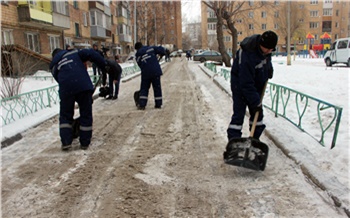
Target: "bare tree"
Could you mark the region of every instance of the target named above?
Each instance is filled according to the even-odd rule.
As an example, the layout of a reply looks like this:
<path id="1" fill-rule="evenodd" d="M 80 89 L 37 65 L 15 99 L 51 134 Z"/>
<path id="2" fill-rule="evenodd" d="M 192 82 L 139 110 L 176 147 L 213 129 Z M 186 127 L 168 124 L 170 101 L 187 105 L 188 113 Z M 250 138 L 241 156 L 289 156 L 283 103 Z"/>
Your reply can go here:
<path id="1" fill-rule="evenodd" d="M 191 39 L 188 32 L 186 32 L 182 34 L 182 48 L 186 50 L 187 50 L 193 47 L 191 40 Z"/>
<path id="2" fill-rule="evenodd" d="M 234 59 L 237 50 L 238 32 L 235 26 L 236 19 L 238 16 L 242 16 L 244 12 L 251 11 L 264 7 L 269 7 L 273 6 L 273 3 L 266 1 L 202 1 L 208 7 L 213 10 L 216 15 L 217 19 L 217 24 L 216 28 L 217 34 L 218 48 L 222 56 L 223 61 L 226 66 L 231 66 L 230 57 L 227 52 L 225 47 L 224 40 L 223 27 L 226 26 L 228 31 L 232 38 L 232 55 Z"/>
<path id="3" fill-rule="evenodd" d="M 18 45 L 2 45 L 1 50 L 1 83 L 2 83 L 0 91 L 1 98 L 6 98 L 15 96 L 20 94 L 21 88 L 26 76 L 35 73 L 38 69 L 45 70 L 49 70 L 49 65 L 50 59 L 44 57 L 22 46 Z"/>
<path id="4" fill-rule="evenodd" d="M 291 37 L 295 39 L 298 38 L 305 38 L 306 34 L 305 30 L 303 28 L 303 22 L 300 22 L 300 20 L 304 20 L 306 16 L 307 12 L 307 10 L 303 7 L 299 7 L 300 2 L 291 2 L 291 5 L 290 9 L 291 13 L 290 20 L 290 31 Z M 275 20 L 276 24 L 278 25 L 279 31 L 284 38 L 287 43 L 288 28 L 287 30 L 287 4 L 284 4 L 280 9 L 277 17 Z"/>

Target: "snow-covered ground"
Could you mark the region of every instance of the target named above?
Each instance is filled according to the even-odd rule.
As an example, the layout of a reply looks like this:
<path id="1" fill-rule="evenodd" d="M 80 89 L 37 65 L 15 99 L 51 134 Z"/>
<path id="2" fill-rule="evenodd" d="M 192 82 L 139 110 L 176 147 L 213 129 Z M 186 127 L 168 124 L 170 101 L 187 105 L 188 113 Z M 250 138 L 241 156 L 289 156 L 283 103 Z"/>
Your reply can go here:
<path id="1" fill-rule="evenodd" d="M 295 62 L 292 57 L 292 65 L 286 66 L 286 57 L 273 57 L 274 70 L 274 78 L 270 82 L 285 86 L 324 101 L 343 108 L 343 112 L 336 145 L 331 151 L 329 144 L 324 148 L 308 135 L 301 132 L 292 125 L 278 125 L 276 121 L 284 118 L 274 118 L 273 114 L 266 111 L 265 120 L 267 127 L 271 134 L 280 132 L 278 140 L 285 143 L 290 143 L 290 148 L 294 155 L 298 155 L 300 160 L 304 159 L 305 152 L 311 153 L 313 157 L 319 160 L 323 167 L 333 172 L 337 180 L 343 184 L 347 184 L 347 188 L 350 188 L 349 179 L 349 156 L 350 152 L 349 145 L 350 140 L 349 127 L 349 105 L 350 101 L 349 97 L 350 83 L 349 78 L 350 68 L 340 65 L 338 67 L 326 68 L 323 59 L 305 59 L 297 57 Z M 58 114 L 58 105 L 55 107 L 44 110 L 3 127 L 1 133 L 1 139 L 8 138 L 29 128 L 49 118 Z M 23 85 L 22 92 L 44 88 L 57 84 L 54 80 L 42 80 L 26 79 Z M 229 82 L 221 78 L 215 78 L 225 89 L 229 89 Z M 309 143 L 302 144 L 303 149 L 296 152 L 297 147 L 293 141 L 302 140 Z M 221 125 L 227 126 L 231 115 L 228 115 L 228 122 Z M 204 73 L 199 67 L 197 73 Z M 306 127 L 313 124 L 304 123 Z"/>

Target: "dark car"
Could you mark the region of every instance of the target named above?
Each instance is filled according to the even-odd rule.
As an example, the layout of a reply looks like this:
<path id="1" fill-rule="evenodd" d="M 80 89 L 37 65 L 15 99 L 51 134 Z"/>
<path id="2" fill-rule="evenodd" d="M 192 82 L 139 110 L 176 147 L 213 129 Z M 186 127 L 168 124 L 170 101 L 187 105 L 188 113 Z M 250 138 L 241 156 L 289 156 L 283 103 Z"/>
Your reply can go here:
<path id="1" fill-rule="evenodd" d="M 194 54 L 193 56 L 193 60 L 195 61 L 199 61 L 203 63 L 203 62 L 208 61 L 213 61 L 217 62 L 222 63 L 222 57 L 220 53 L 216 51 L 210 50 L 212 51 L 203 51 L 202 53 Z"/>

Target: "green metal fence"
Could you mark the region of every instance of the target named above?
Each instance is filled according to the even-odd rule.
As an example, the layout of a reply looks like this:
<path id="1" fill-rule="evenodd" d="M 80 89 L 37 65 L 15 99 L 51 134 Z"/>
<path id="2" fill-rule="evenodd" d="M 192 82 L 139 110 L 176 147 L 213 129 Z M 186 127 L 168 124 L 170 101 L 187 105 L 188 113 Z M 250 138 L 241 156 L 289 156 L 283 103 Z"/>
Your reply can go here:
<path id="1" fill-rule="evenodd" d="M 56 85 L 48 88 L 37 90 L 30 92 L 24 93 L 13 97 L 2 99 L 0 101 L 2 112 L 1 117 L 4 126 L 10 123 L 20 119 L 30 114 L 32 114 L 46 108 L 50 107 L 54 104 L 58 104 L 59 100 L 58 93 L 58 85 Z"/>
<path id="2" fill-rule="evenodd" d="M 341 120 L 342 112 L 342 108 L 308 95 L 286 87 L 269 82 L 264 99 L 264 106 L 274 112 L 276 117 L 281 116 L 289 121 L 300 129 L 308 134 L 315 139 L 322 145 L 330 144 L 332 149 L 335 146 Z M 224 77 L 226 81 L 230 79 L 230 70 L 222 68 L 217 74 Z M 214 67 L 212 63 L 205 63 L 205 67 L 216 73 L 216 67 Z"/>
<path id="3" fill-rule="evenodd" d="M 317 140 L 324 146 L 326 142 L 331 144 L 331 149 L 335 146 L 342 115 L 342 108 L 316 98 L 297 91 L 284 86 L 272 83 L 268 83 L 267 94 L 264 100 L 264 106 L 274 112 L 276 117 L 281 116 L 288 120 L 300 129 L 310 135 Z"/>
<path id="4" fill-rule="evenodd" d="M 58 84 L 50 87 L 21 94 L 13 97 L 1 99 L 0 104 L 2 112 L 0 116 L 1 116 L 3 126 L 20 119 L 28 115 L 33 114 L 39 111 L 52 106 L 59 103 Z M 133 65 L 135 66 L 124 67 L 122 73 L 122 78 L 140 71 L 140 69 L 137 65 Z M 52 76 L 33 76 L 29 78 L 41 80 L 54 80 Z M 92 81 L 96 81 L 98 76 L 91 75 L 90 77 Z"/>

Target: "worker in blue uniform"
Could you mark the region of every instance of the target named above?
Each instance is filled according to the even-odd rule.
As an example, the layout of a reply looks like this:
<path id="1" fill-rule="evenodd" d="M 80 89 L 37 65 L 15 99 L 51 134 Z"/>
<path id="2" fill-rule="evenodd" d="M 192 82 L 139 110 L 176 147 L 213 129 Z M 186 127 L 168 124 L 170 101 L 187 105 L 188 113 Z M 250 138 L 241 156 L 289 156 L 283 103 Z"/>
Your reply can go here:
<path id="1" fill-rule="evenodd" d="M 137 42 L 135 45 L 136 52 L 135 57 L 139 67 L 141 68 L 141 84 L 139 98 L 139 105 L 137 109 L 144 110 L 147 104 L 148 98 L 149 89 L 152 84 L 154 92 L 155 108 L 161 108 L 162 104 L 162 96 L 161 79 L 162 71 L 158 60 L 157 55 L 164 56 L 166 53 L 165 48 L 161 46 L 143 46 L 141 42 Z"/>
<path id="2" fill-rule="evenodd" d="M 106 62 L 109 67 L 107 72 L 106 70 L 106 72 L 109 76 L 109 95 L 107 98 L 107 99 L 111 99 L 113 100 L 118 99 L 119 89 L 122 71 L 122 67 L 116 62 L 118 61 L 106 59 Z"/>
<path id="3" fill-rule="evenodd" d="M 84 63 L 88 61 L 96 63 L 100 69 L 104 69 L 106 66 L 105 60 L 102 56 L 92 49 L 85 49 L 79 50 L 75 49 L 71 50 L 64 50 L 57 48 L 52 52 L 52 60 L 50 64 L 50 69 L 54 78 L 58 82 L 59 88 L 60 107 L 59 118 L 59 132 L 62 144 L 62 150 L 69 150 L 72 146 L 73 135 L 72 126 L 74 114 L 74 106 L 76 101 L 79 105 L 80 117 L 80 138 L 79 138 L 81 149 L 87 149 L 91 143 L 93 118 L 92 113 L 92 97 L 94 88 L 91 80 Z"/>
<path id="4" fill-rule="evenodd" d="M 269 78 L 272 78 L 273 72 L 273 67 L 271 61 L 271 54 L 277 45 L 278 37 L 273 31 L 267 31 L 262 34 L 263 35 L 257 34 L 245 38 L 240 44 L 240 49 L 237 51 L 233 65 L 231 69 L 231 87 L 233 102 L 233 114 L 227 132 L 227 136 L 229 140 L 233 138 L 240 138 L 242 135 L 242 128 L 247 105 L 250 113 L 250 129 L 252 124 L 255 113 L 258 111 L 260 112 L 258 118 L 253 138 L 259 139 L 263 131 L 267 127 L 263 123 L 263 114 L 261 94 L 266 90 L 264 90 L 265 84 Z"/>

